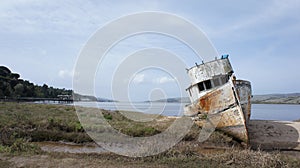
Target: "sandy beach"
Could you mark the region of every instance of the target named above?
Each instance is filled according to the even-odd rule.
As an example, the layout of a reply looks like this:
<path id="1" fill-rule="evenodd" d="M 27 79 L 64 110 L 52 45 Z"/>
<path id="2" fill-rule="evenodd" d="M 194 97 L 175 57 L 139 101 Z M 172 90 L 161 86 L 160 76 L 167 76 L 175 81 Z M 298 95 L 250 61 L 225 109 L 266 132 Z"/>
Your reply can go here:
<path id="1" fill-rule="evenodd" d="M 250 143 L 251 147 L 256 149 L 259 148 L 265 150 L 300 150 L 300 122 L 282 121 L 260 120 L 251 120 L 249 124 L 248 129 L 250 139 Z"/>

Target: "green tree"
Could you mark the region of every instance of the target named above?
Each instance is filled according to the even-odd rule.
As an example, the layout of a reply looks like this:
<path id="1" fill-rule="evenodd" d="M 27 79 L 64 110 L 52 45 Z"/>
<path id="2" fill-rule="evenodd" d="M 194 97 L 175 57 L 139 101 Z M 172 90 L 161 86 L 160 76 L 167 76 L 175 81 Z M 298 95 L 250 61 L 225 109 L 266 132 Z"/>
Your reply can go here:
<path id="1" fill-rule="evenodd" d="M 43 84 L 42 88 L 42 92 L 43 92 L 45 98 L 48 98 L 49 97 L 48 90 L 48 85 L 44 84 Z"/>
<path id="2" fill-rule="evenodd" d="M 0 90 L 0 98 L 3 98 L 4 96 L 3 90 L 1 88 Z"/>
<path id="3" fill-rule="evenodd" d="M 69 90 L 50 87 L 49 88 L 47 84 L 42 85 L 44 86 L 35 85 L 32 83 L 26 80 L 20 79 L 20 75 L 16 73 L 12 73 L 8 68 L 4 66 L 0 66 L 0 97 L 5 97 L 5 96 L 9 98 L 16 97 L 28 97 L 49 98 L 55 98 L 59 95 L 63 95 L 66 94 L 71 95 L 73 90 Z"/>
<path id="4" fill-rule="evenodd" d="M 15 79 L 19 79 L 20 77 L 20 75 L 16 73 L 11 73 L 10 76 L 10 78 Z"/>
<path id="5" fill-rule="evenodd" d="M 35 85 L 35 90 L 34 88 L 35 92 L 35 96 L 39 98 L 43 98 L 46 96 L 44 94 L 41 86 Z"/>
<path id="6" fill-rule="evenodd" d="M 4 96 L 8 97 L 12 97 L 13 93 L 13 91 L 10 85 L 7 85 L 4 91 Z"/>
<path id="7" fill-rule="evenodd" d="M 23 96 L 24 87 L 23 84 L 19 83 L 14 87 L 15 93 L 15 94 L 18 98 L 19 97 Z"/>
<path id="8" fill-rule="evenodd" d="M 11 72 L 7 67 L 1 66 L 0 67 L 0 76 L 6 76 L 10 74 Z"/>

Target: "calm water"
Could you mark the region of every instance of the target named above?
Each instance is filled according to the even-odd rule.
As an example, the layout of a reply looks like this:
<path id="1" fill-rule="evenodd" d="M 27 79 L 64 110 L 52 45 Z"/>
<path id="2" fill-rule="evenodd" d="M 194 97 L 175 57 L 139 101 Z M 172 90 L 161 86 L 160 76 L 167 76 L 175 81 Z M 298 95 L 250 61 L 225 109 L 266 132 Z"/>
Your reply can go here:
<path id="1" fill-rule="evenodd" d="M 251 119 L 271 120 L 276 120 L 291 121 L 295 120 L 300 119 L 300 105 L 295 105 L 275 104 L 253 104 L 252 106 L 252 110 Z"/>
<path id="2" fill-rule="evenodd" d="M 117 110 L 136 111 L 153 114 L 159 114 L 169 116 L 179 116 L 183 115 L 183 110 L 184 104 L 178 103 L 132 103 L 132 105 L 129 103 L 102 102 L 77 102 L 76 105 L 87 107 L 96 107 L 105 109 L 110 110 Z M 253 104 L 252 107 L 251 119 L 266 120 L 276 120 L 291 121 L 295 120 L 300 119 L 300 105 L 293 105 L 273 104 Z"/>
<path id="3" fill-rule="evenodd" d="M 140 103 L 112 102 L 74 102 L 75 105 L 87 107 L 95 107 L 108 110 L 117 110 L 132 111 L 136 111 L 151 114 L 158 114 L 168 116 L 179 116 L 183 115 L 183 110 L 184 104 L 178 103 L 156 103 L 158 102 L 152 103 Z"/>

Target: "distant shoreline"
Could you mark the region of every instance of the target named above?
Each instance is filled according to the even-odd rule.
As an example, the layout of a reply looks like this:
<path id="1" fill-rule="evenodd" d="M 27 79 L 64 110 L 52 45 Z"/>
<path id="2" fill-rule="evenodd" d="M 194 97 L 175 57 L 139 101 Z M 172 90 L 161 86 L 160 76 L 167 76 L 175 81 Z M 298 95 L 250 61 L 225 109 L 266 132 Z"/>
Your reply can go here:
<path id="1" fill-rule="evenodd" d="M 253 97 L 251 99 L 251 103 L 254 104 L 296 104 L 296 105 L 300 104 L 300 93 L 291 93 L 287 94 L 273 94 L 257 95 L 253 95 Z M 178 103 L 190 103 L 190 99 L 187 97 L 176 97 L 178 98 L 173 98 L 161 99 L 153 101 L 151 102 L 166 102 L 173 103 L 171 102 Z"/>
<path id="2" fill-rule="evenodd" d="M 273 103 L 275 102 L 251 102 L 251 104 L 273 104 L 277 105 L 275 104 L 280 105 L 300 105 L 300 103 L 288 103 L 280 102 L 282 103 L 278 102 Z"/>
<path id="3" fill-rule="evenodd" d="M 31 103 L 42 102 L 45 104 L 69 104 L 75 102 L 89 102 L 108 103 L 113 103 L 117 102 L 122 103 L 177 103 L 188 104 L 191 102 L 177 101 L 165 101 L 163 100 L 151 101 L 131 102 L 112 101 L 81 101 L 75 100 L 77 101 L 71 100 L 67 100 L 53 99 L 49 99 L 45 98 L 45 99 L 40 98 L 32 99 L 28 100 L 23 98 L 24 99 L 1 99 L 0 97 L 0 102 L 18 102 Z M 276 104 L 281 105 L 279 104 L 286 105 L 300 105 L 300 102 L 279 102 L 261 101 L 251 101 L 251 104 Z M 56 103 L 50 103 L 52 102 L 58 102 Z"/>

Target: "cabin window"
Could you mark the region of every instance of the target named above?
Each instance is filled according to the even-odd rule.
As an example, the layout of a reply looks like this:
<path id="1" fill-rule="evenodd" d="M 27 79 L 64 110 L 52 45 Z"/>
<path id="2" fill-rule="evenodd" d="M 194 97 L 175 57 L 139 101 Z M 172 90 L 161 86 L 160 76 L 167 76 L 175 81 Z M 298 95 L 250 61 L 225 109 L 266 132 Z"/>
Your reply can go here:
<path id="1" fill-rule="evenodd" d="M 221 76 L 213 78 L 215 79 L 208 80 L 201 82 L 200 82 L 196 85 L 198 85 L 199 92 L 200 92 L 211 89 L 215 87 L 223 85 L 228 82 L 229 78 L 229 76 L 227 75 L 223 75 Z"/>
<path id="2" fill-rule="evenodd" d="M 204 82 L 200 82 L 199 84 L 198 82 L 198 86 L 199 92 L 206 90 L 205 89 L 203 83 Z"/>
<path id="3" fill-rule="evenodd" d="M 212 88 L 212 85 L 210 80 L 206 80 L 208 81 L 204 81 L 205 87 L 207 90 Z"/>
<path id="4" fill-rule="evenodd" d="M 222 76 L 209 80 L 205 80 L 207 81 L 200 82 L 196 85 L 198 85 L 199 92 L 206 90 L 208 90 L 218 86 L 220 86 L 228 82 L 228 76 L 226 75 L 227 76 Z"/>

